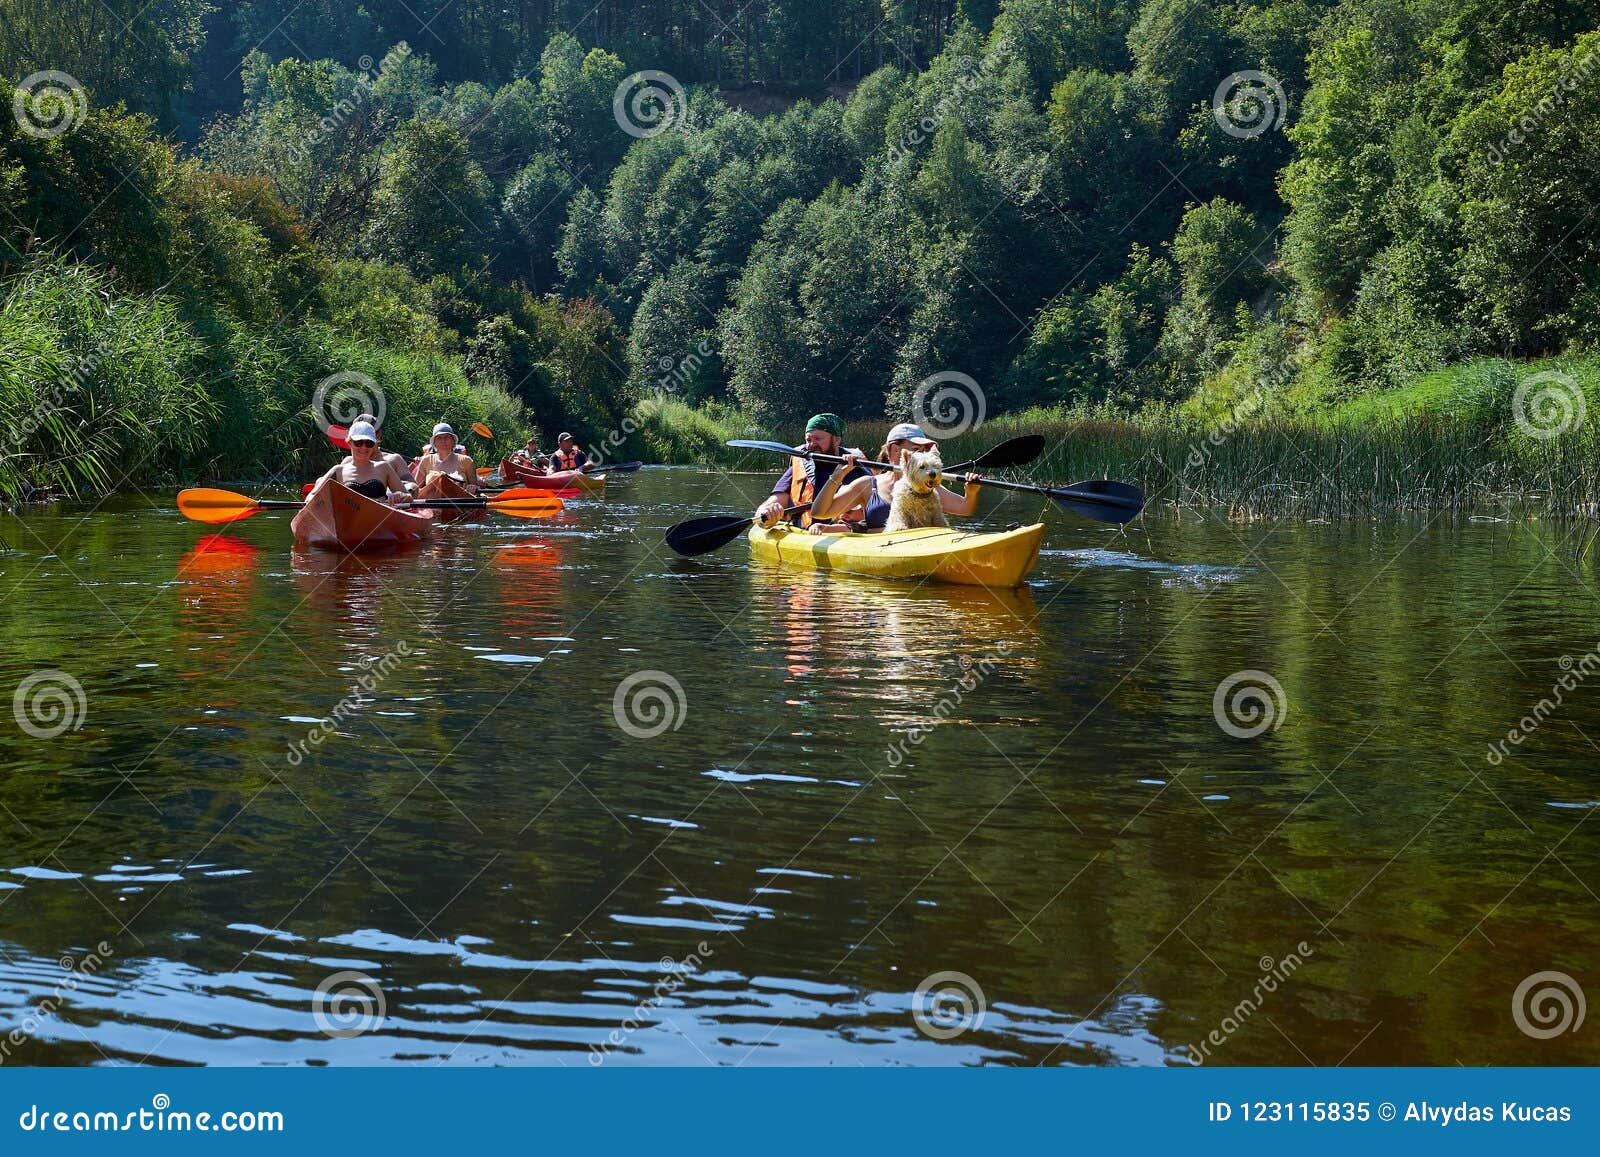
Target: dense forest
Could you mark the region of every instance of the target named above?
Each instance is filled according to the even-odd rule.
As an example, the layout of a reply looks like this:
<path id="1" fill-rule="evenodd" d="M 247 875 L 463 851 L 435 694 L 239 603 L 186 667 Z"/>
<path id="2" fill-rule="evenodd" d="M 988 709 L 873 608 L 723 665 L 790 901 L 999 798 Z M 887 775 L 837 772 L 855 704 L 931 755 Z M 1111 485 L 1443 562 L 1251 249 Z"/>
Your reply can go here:
<path id="1" fill-rule="evenodd" d="M 657 458 L 687 455 L 733 422 L 777 431 L 817 408 L 874 419 L 928 403 L 928 383 L 957 383 L 992 415 L 1036 406 L 1126 414 L 1178 411 L 1216 422 L 1324 413 L 1466 359 L 1586 355 L 1600 339 L 1600 0 L 941 0 L 667 0 L 661 4 L 286 0 L 0 0 L 0 71 L 16 89 L 15 116 L 0 119 L 0 414 L 11 433 L 0 488 L 73 461 L 63 484 L 101 487 L 142 472 L 263 473 L 294 468 L 317 442 L 308 401 L 326 375 L 354 370 L 373 379 L 407 440 L 442 413 L 551 434 L 559 424 Z"/>

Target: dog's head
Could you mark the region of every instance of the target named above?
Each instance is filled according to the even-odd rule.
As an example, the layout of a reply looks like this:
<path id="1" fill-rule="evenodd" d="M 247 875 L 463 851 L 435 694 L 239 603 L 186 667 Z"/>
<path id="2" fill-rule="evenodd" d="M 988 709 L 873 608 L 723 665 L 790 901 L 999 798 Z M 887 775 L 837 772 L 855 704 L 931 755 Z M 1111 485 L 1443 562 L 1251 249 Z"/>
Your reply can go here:
<path id="1" fill-rule="evenodd" d="M 941 456 L 937 446 L 924 451 L 908 450 L 903 456 L 901 465 L 903 475 L 909 487 L 917 493 L 932 493 L 940 484 L 943 469 Z"/>

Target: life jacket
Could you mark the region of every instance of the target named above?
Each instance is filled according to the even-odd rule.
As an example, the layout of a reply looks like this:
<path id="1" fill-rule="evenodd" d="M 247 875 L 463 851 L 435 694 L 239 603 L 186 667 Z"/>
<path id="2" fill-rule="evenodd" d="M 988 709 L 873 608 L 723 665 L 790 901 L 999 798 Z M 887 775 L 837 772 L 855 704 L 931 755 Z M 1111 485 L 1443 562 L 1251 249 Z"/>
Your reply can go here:
<path id="1" fill-rule="evenodd" d="M 570 452 L 563 451 L 558 448 L 550 454 L 552 472 L 559 472 L 577 469 L 577 450 Z"/>
<path id="2" fill-rule="evenodd" d="M 790 505 L 810 505 L 816 492 L 815 475 L 815 464 L 811 459 L 798 456 L 791 456 Z M 791 523 L 804 529 L 812 525 L 813 519 L 811 511 L 807 509 L 789 517 Z M 830 521 L 840 521 L 853 524 L 861 522 L 865 513 L 859 506 Z M 835 470 L 845 469 L 842 464 L 835 464 Z"/>

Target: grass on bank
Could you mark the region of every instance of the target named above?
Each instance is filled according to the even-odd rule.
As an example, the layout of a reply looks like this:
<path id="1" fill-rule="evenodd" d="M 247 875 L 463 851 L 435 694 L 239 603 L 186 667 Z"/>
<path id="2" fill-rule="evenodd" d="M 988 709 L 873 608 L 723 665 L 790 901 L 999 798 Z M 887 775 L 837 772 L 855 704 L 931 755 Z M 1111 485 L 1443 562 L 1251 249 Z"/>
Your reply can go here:
<path id="1" fill-rule="evenodd" d="M 501 390 L 471 385 L 457 360 L 414 354 L 349 338 L 327 325 L 313 323 L 273 328 L 246 324 L 224 312 L 201 312 L 159 295 L 115 294 L 106 276 L 82 264 L 45 260 L 7 284 L 0 302 L 0 499 L 18 500 L 37 487 L 77 496 L 144 482 L 309 476 L 337 458 L 311 411 L 319 381 L 337 371 L 357 371 L 374 379 L 383 395 L 385 443 L 414 452 L 439 419 L 461 428 L 481 420 L 497 434 L 496 447 L 519 445 L 529 425 L 522 405 Z"/>

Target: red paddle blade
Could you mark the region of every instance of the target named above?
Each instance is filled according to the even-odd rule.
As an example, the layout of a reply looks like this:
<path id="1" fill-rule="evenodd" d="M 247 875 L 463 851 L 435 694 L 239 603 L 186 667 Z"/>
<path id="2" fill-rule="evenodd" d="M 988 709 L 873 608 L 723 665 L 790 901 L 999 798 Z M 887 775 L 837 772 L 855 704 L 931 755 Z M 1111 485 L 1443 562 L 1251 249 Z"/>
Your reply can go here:
<path id="1" fill-rule="evenodd" d="M 348 428 L 341 425 L 334 424 L 327 427 L 326 434 L 330 442 L 337 447 L 347 450 L 349 449 L 348 436 Z"/>
<path id="2" fill-rule="evenodd" d="M 185 517 L 195 521 L 211 524 L 223 524 L 250 517 L 262 509 L 255 501 L 247 496 L 225 490 L 205 488 L 192 488 L 181 491 L 177 497 L 178 508 Z"/>
<path id="3" fill-rule="evenodd" d="M 312 482 L 303 485 L 302 490 L 302 497 L 308 497 L 317 484 Z"/>

